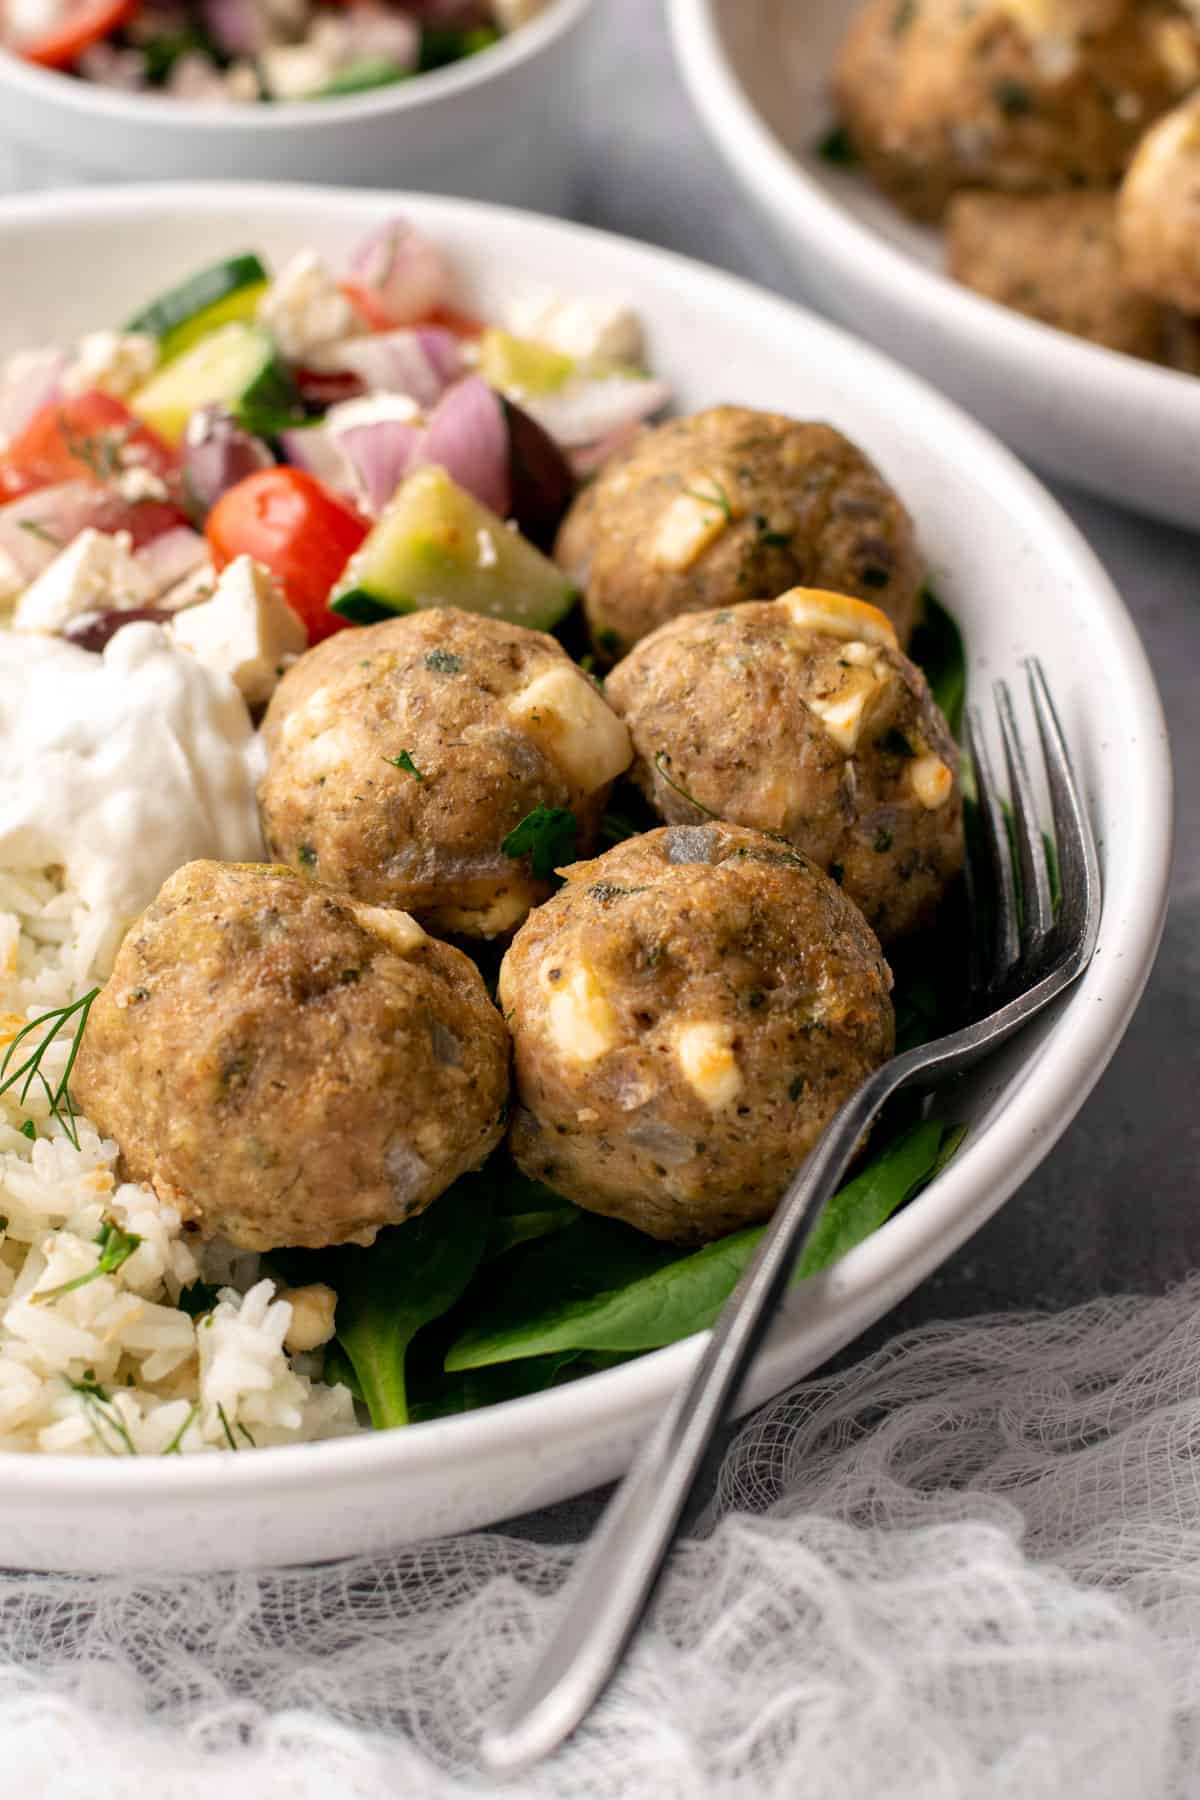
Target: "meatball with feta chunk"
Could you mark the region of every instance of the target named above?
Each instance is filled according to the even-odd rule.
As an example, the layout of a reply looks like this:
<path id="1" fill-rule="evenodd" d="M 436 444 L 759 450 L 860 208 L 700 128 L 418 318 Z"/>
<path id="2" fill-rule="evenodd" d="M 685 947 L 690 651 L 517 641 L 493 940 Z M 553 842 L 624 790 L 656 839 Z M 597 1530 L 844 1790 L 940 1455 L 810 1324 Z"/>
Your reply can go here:
<path id="1" fill-rule="evenodd" d="M 481 1165 L 502 1135 L 509 1087 L 509 1037 L 474 965 L 463 953 L 430 938 L 404 913 L 363 904 L 278 867 L 197 861 L 176 872 L 125 937 L 108 983 L 92 1005 L 73 1078 L 73 1092 L 104 1135 L 116 1139 L 127 1177 L 146 1182 L 192 1226 L 252 1250 L 372 1241 L 378 1229 L 414 1218 L 462 1174 Z"/>
<path id="2" fill-rule="evenodd" d="M 527 920 L 504 957 L 498 993 L 514 1039 L 516 1098 L 510 1144 L 520 1168 L 586 1209 L 617 1217 L 661 1240 L 696 1245 L 766 1217 L 840 1105 L 894 1048 L 890 971 L 862 914 L 814 864 L 788 847 L 742 827 L 713 822 L 655 830 L 566 870 L 567 885 Z"/>
<path id="3" fill-rule="evenodd" d="M 1200 35 L 1186 15 L 1170 6 L 1111 0 L 991 0 L 965 7 L 959 0 L 868 0 L 842 43 L 834 79 L 834 101 L 851 140 L 875 183 L 899 205 L 918 218 L 939 218 L 951 194 L 961 187 L 990 187 L 1013 193 L 1115 184 L 1146 127 L 1200 78 Z"/>
<path id="4" fill-rule="evenodd" d="M 1120 189 L 1117 212 L 1119 240 L 1125 278 L 1138 291 L 1190 314 L 1200 314 L 1200 94 L 1195 95 L 1157 124 L 1144 138 Z"/>
<path id="5" fill-rule="evenodd" d="M 586 617 L 597 655 L 611 663 L 668 619 L 781 592 L 798 583 L 832 588 L 869 598 L 890 616 L 902 641 L 907 643 L 922 577 L 911 519 L 899 498 L 862 453 L 833 427 L 736 406 L 721 406 L 647 430 L 626 452 L 611 460 L 576 499 L 559 533 L 555 555 L 584 595 Z"/>
<path id="6" fill-rule="evenodd" d="M 878 609 L 847 596 L 795 589 L 781 598 L 673 620 L 646 639 L 609 676 L 605 692 L 631 732 L 636 754 L 632 777 L 662 817 L 672 823 L 696 824 L 713 815 L 787 839 L 835 877 L 885 943 L 929 922 L 964 857 L 957 748 L 921 672 L 899 651 L 892 625 Z"/>
<path id="7" fill-rule="evenodd" d="M 441 608 L 412 614 L 328 639 L 297 662 L 279 684 L 263 723 L 269 763 L 258 793 L 265 838 L 271 855 L 364 900 L 406 908 L 432 930 L 484 939 L 511 931 L 551 888 L 550 869 L 509 839 L 530 815 L 564 821 L 577 853 L 589 851 L 612 781 L 632 760 L 628 734 L 593 682 L 548 635 L 486 617 Z"/>

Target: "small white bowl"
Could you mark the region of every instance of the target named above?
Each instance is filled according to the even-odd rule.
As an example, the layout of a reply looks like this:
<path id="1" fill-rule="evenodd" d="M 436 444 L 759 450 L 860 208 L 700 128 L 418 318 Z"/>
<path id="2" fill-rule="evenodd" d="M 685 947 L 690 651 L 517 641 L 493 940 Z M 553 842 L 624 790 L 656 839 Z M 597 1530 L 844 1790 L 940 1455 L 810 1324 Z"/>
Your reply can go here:
<path id="1" fill-rule="evenodd" d="M 211 257 L 255 245 L 272 259 L 309 244 L 335 255 L 397 207 L 444 245 L 461 279 L 460 301 L 484 315 L 524 289 L 550 286 L 634 303 L 647 326 L 650 365 L 673 384 L 681 411 L 730 400 L 833 422 L 868 450 L 911 507 L 938 590 L 963 625 L 976 697 L 1033 651 L 1044 659 L 1098 829 L 1105 881 L 1105 914 L 1094 965 L 1061 1005 L 944 1096 L 943 1112 L 970 1125 L 964 1148 L 928 1190 L 840 1263 L 790 1296 L 741 1400 L 748 1407 L 811 1369 L 888 1310 L 977 1229 L 1052 1148 L 1113 1053 L 1147 977 L 1162 927 L 1171 844 L 1171 774 L 1164 722 L 1152 677 L 1131 620 L 1089 548 L 1041 486 L 998 443 L 922 383 L 833 327 L 740 281 L 660 250 L 575 226 L 466 203 L 294 186 L 188 186 L 81 191 L 0 202 L 0 265 L 7 277 L 0 352 L 105 325 Z M 448 1420 L 347 1440 L 228 1456 L 106 1461 L 0 1454 L 0 1540 L 8 1566 L 200 1569 L 325 1559 L 505 1518 L 615 1477 L 700 1353 L 698 1337 L 562 1389 Z"/>
<path id="2" fill-rule="evenodd" d="M 773 226 L 804 290 L 826 310 L 935 382 L 1043 470 L 1116 501 L 1193 530 L 1200 529 L 1200 379 L 1088 343 L 999 306 L 944 275 L 939 233 L 913 223 L 888 203 L 863 176 L 829 167 L 814 148 L 833 119 L 827 89 L 836 49 L 859 0 L 802 5 L 788 0 L 668 0 L 674 43 L 686 84 L 702 119 L 739 181 Z"/>
<path id="3" fill-rule="evenodd" d="M 255 105 L 205 104 L 154 94 L 126 93 L 33 65 L 0 49 L 0 133 L 20 146 L 19 183 L 39 187 L 102 178 L 149 180 L 184 177 L 335 181 L 375 187 L 405 187 L 523 204 L 554 212 L 568 210 L 572 178 L 572 105 L 592 0 L 553 0 L 546 11 L 493 46 L 440 70 L 389 87 L 331 99 Z"/>

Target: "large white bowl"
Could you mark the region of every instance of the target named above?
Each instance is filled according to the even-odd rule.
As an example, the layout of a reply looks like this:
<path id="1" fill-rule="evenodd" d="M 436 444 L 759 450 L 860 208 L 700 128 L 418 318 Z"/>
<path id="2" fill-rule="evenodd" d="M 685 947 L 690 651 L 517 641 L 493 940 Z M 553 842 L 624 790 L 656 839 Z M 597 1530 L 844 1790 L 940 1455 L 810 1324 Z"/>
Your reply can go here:
<path id="1" fill-rule="evenodd" d="M 40 187 L 96 178 L 150 180 L 182 177 L 338 181 L 374 187 L 408 187 L 565 212 L 571 194 L 573 107 L 591 0 L 553 0 L 545 12 L 496 45 L 450 66 L 393 86 L 327 100 L 257 105 L 208 105 L 151 94 L 125 93 L 31 65 L 0 48 L 0 134 L 18 145 L 17 187 Z"/>
<path id="2" fill-rule="evenodd" d="M 826 90 L 837 46 L 859 0 L 801 4 L 793 0 L 668 0 L 673 37 L 683 75 L 702 119 L 738 179 L 774 227 L 805 291 L 829 312 L 922 373 L 987 423 L 1039 468 L 1110 498 L 1194 530 L 1200 528 L 1200 380 L 1086 342 L 1012 312 L 952 281 L 943 273 L 940 235 L 905 218 L 861 176 L 831 168 L 814 149 L 833 118 Z"/>
<path id="3" fill-rule="evenodd" d="M 943 1110 L 972 1127 L 956 1160 L 921 1197 L 839 1265 L 792 1297 L 758 1364 L 742 1404 L 756 1403 L 814 1366 L 888 1310 L 984 1222 L 1051 1148 L 1111 1056 L 1150 970 L 1163 919 L 1171 836 L 1171 777 L 1163 714 L 1136 632 L 1095 557 L 1037 482 L 983 431 L 912 376 L 796 307 L 679 257 L 593 231 L 472 204 L 293 187 L 176 186 L 82 191 L 0 204 L 0 264 L 7 276 L 0 351 L 105 324 L 211 256 L 254 244 L 274 258 L 310 242 L 335 253 L 398 203 L 447 247 L 461 273 L 463 301 L 484 311 L 528 282 L 634 298 L 648 326 L 652 365 L 672 381 L 683 409 L 729 400 L 835 421 L 873 455 L 913 509 L 940 593 L 964 625 L 977 694 L 1034 650 L 1045 659 L 1099 830 L 1107 894 L 1095 964 L 1066 1002 L 944 1099 Z M 202 1568 L 327 1558 L 500 1519 L 614 1477 L 699 1353 L 698 1337 L 569 1387 L 463 1417 L 358 1439 L 228 1456 L 127 1462 L 0 1455 L 0 1543 L 8 1566 Z"/>

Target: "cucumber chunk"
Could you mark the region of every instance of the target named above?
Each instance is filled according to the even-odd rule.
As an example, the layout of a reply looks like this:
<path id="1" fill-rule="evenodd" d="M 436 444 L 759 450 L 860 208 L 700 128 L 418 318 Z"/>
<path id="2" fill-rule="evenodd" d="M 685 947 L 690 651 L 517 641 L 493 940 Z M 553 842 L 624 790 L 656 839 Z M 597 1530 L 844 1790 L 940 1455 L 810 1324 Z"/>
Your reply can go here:
<path id="1" fill-rule="evenodd" d="M 351 62 L 334 74 L 326 84 L 312 91 L 306 98 L 319 99 L 336 97 L 370 90 L 408 79 L 411 72 L 403 68 L 391 58 L 385 56 L 362 57 Z"/>
<path id="2" fill-rule="evenodd" d="M 394 614 L 439 607 L 454 607 L 545 631 L 552 630 L 578 597 L 561 569 L 462 489 L 438 465 L 418 469 L 403 482 L 359 550 L 354 554 L 330 599 L 331 609 L 359 623 L 370 623 Z"/>
<path id="3" fill-rule="evenodd" d="M 246 252 L 206 268 L 155 300 L 127 322 L 125 331 L 146 333 L 159 339 L 162 363 L 172 360 L 198 340 L 226 323 L 252 319 L 268 281 L 267 272 L 257 255 Z"/>
<path id="4" fill-rule="evenodd" d="M 302 420 L 303 411 L 293 382 L 268 333 L 253 325 L 233 321 L 204 337 L 149 380 L 130 400 L 130 409 L 170 443 L 181 441 L 192 413 L 208 405 L 219 405 L 249 430 L 267 436 Z"/>

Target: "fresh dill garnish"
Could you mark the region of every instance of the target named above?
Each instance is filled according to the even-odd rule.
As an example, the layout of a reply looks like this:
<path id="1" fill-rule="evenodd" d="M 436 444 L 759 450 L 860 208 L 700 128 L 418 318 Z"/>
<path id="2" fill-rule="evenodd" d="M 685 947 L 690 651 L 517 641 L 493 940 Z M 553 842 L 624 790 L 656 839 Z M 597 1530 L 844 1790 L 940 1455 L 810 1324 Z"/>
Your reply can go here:
<path id="1" fill-rule="evenodd" d="M 183 1438 L 199 1413 L 199 1405 L 193 1402 L 188 1413 L 177 1431 L 161 1453 L 164 1456 L 175 1454 L 181 1454 L 181 1446 Z"/>
<path id="2" fill-rule="evenodd" d="M 844 126 L 839 124 L 832 127 L 816 143 L 817 154 L 825 161 L 835 167 L 850 168 L 857 167 L 861 160 L 852 140 Z"/>
<path id="3" fill-rule="evenodd" d="M 522 819 L 503 839 L 500 846 L 503 854 L 514 859 L 528 854 L 536 878 L 549 879 L 558 867 L 576 860 L 578 823 L 573 810 L 560 807 L 550 808 L 540 805 Z"/>
<path id="4" fill-rule="evenodd" d="M 26 1137 L 29 1141 L 35 1141 L 37 1136 L 36 1126 L 31 1118 L 27 1118 L 20 1128 L 22 1135 Z"/>
<path id="5" fill-rule="evenodd" d="M 30 1295 L 30 1304 L 43 1304 L 52 1302 L 91 1283 L 102 1276 L 117 1272 L 141 1244 L 142 1240 L 138 1234 L 123 1231 L 113 1220 L 105 1220 L 95 1241 L 101 1252 L 94 1268 L 79 1276 L 48 1290 L 39 1291 Z"/>
<path id="6" fill-rule="evenodd" d="M 236 1453 L 239 1447 L 235 1439 L 226 1414 L 222 1404 L 218 1402 L 216 1409 L 230 1449 Z"/>
<path id="7" fill-rule="evenodd" d="M 246 1426 L 239 1421 L 237 1429 L 250 1445 L 253 1449 L 257 1447 L 255 1439 Z"/>
<path id="8" fill-rule="evenodd" d="M 303 843 L 298 846 L 297 856 L 301 864 L 306 867 L 313 867 L 318 860 L 316 850 L 309 844 Z"/>
<path id="9" fill-rule="evenodd" d="M 45 542 L 58 549 L 63 548 L 63 540 L 47 528 L 38 520 L 31 518 L 22 518 L 15 521 L 18 527 L 30 535 Z"/>
<path id="10" fill-rule="evenodd" d="M 383 760 L 390 765 L 409 774 L 420 784 L 426 780 L 424 775 L 417 767 L 409 751 L 405 749 L 396 757 L 384 757 Z"/>
<path id="11" fill-rule="evenodd" d="M 681 491 L 687 496 L 707 505 L 717 507 L 723 515 L 727 523 L 733 523 L 734 519 L 733 509 L 727 493 L 722 484 L 714 478 L 710 478 L 715 492 L 711 493 L 696 489 L 686 487 Z"/>
<path id="12" fill-rule="evenodd" d="M 60 433 L 69 455 L 86 466 L 100 482 L 110 482 L 123 471 L 122 453 L 136 427 L 132 422 L 127 425 L 80 436 L 73 431 L 66 416 L 60 413 L 58 419 Z"/>
<path id="13" fill-rule="evenodd" d="M 67 1386 L 80 1397 L 85 1409 L 89 1426 L 101 1447 L 110 1455 L 122 1454 L 106 1436 L 100 1425 L 114 1433 L 128 1455 L 136 1455 L 137 1451 L 127 1427 L 106 1391 L 96 1379 L 92 1371 L 86 1371 L 83 1379 L 76 1381 L 67 1378 Z"/>
<path id="14" fill-rule="evenodd" d="M 720 822 L 720 815 L 698 800 L 684 788 L 668 773 L 665 765 L 670 763 L 670 755 L 664 750 L 659 750 L 654 757 L 654 767 L 666 784 L 677 794 L 707 817 Z"/>
<path id="15" fill-rule="evenodd" d="M 0 1063 L 0 1095 L 22 1082 L 18 1095 L 23 1105 L 34 1081 L 40 1081 L 52 1115 L 60 1123 L 75 1149 L 80 1147 L 69 1089 L 69 1083 L 91 1007 L 100 990 L 95 987 L 65 1007 L 54 1009 L 28 1022 L 11 1040 Z M 71 1019 L 75 1019 L 73 1041 L 63 1073 L 53 1089 L 41 1066 L 43 1057 Z M 36 1048 L 19 1066 L 9 1072 L 12 1059 L 19 1045 L 39 1029 L 44 1027 L 44 1033 Z"/>

